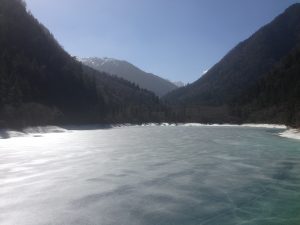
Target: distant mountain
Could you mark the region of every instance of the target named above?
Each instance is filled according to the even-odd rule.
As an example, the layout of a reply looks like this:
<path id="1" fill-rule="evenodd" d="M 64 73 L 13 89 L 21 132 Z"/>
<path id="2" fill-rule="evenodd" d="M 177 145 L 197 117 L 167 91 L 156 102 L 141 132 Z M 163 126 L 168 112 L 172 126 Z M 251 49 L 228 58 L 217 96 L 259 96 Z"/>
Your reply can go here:
<path id="1" fill-rule="evenodd" d="M 181 81 L 177 81 L 172 83 L 174 84 L 178 87 L 184 87 L 185 85 L 186 84 Z"/>
<path id="2" fill-rule="evenodd" d="M 169 91 L 176 88 L 174 84 L 154 75 L 145 73 L 127 62 L 109 59 L 87 59 L 83 61 L 90 66 L 84 65 L 71 56 L 62 48 L 49 31 L 32 16 L 26 9 L 24 1 L 20 0 L 0 0 L 0 128 L 7 127 L 62 123 L 131 123 L 168 121 L 169 122 L 200 122 L 209 123 L 238 122 L 265 122 L 284 123 L 300 127 L 300 4 L 296 4 L 290 7 L 281 15 L 232 50 L 217 64 L 196 82 L 173 91 L 163 99 L 168 103 L 163 105 L 155 94 L 139 87 L 135 84 L 128 81 L 132 78 L 151 88 L 160 96 Z M 99 67 L 108 68 L 111 74 L 116 74 L 120 77 L 111 76 L 104 72 L 98 72 Z M 121 79 L 121 74 L 129 76 Z"/>
<path id="3" fill-rule="evenodd" d="M 136 84 L 141 88 L 149 90 L 153 92 L 160 97 L 177 88 L 177 86 L 171 82 L 167 80 L 153 74 L 145 72 L 128 62 L 120 60 L 109 58 L 84 58 L 80 59 L 84 64 L 93 68 L 99 71 L 109 73 L 107 74 L 115 75 L 119 77 L 127 80 Z"/>
<path id="4" fill-rule="evenodd" d="M 280 15 L 270 23 L 260 29 L 248 39 L 240 43 L 228 53 L 225 57 L 198 80 L 191 84 L 172 92 L 165 97 L 167 101 L 178 104 L 183 104 L 187 106 L 222 106 L 230 104 L 236 97 L 240 95 L 247 89 L 251 87 L 278 63 L 284 57 L 289 54 L 292 49 L 299 45 L 300 41 L 300 3 L 292 5 L 284 13 Z"/>
<path id="5" fill-rule="evenodd" d="M 162 107 L 158 99 L 153 93 L 141 89 L 129 82 L 94 70 L 88 67 L 84 66 L 62 49 L 50 32 L 31 15 L 26 10 L 24 0 L 0 0 L 0 116 L 0 127 L 11 126 L 22 126 L 55 123 L 125 122 L 143 122 L 156 120 L 161 116 L 160 111 Z"/>

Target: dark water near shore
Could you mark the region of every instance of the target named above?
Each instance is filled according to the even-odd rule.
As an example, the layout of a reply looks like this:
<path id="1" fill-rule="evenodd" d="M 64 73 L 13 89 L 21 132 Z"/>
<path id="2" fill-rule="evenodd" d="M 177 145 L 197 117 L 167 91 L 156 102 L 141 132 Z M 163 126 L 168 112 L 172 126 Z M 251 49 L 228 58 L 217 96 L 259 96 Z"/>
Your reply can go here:
<path id="1" fill-rule="evenodd" d="M 211 225 L 300 225 L 300 141 L 282 138 L 277 135 L 278 130 L 273 129 L 234 127 L 123 127 L 103 130 L 81 130 L 62 133 L 37 135 L 36 137 L 23 137 L 0 140 L 0 225 L 61 225 L 65 224 L 84 225 Z"/>

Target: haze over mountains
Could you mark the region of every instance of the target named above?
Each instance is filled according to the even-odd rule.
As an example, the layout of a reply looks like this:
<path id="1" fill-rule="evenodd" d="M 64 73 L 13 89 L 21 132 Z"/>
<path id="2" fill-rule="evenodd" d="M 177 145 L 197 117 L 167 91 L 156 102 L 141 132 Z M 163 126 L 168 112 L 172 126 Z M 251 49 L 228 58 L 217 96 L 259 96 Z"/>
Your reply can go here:
<path id="1" fill-rule="evenodd" d="M 174 84 L 178 87 L 184 87 L 185 85 L 186 84 L 181 81 L 176 81 L 172 83 Z"/>
<path id="2" fill-rule="evenodd" d="M 84 58 L 80 59 L 84 64 L 93 68 L 99 71 L 108 73 L 109 74 L 114 75 L 134 83 L 138 85 L 141 88 L 149 90 L 153 92 L 158 96 L 161 97 L 178 87 L 177 85 L 169 81 L 151 73 L 147 73 L 138 68 L 132 64 L 123 60 L 119 60 L 110 58 L 98 58 L 94 57 L 92 58 Z"/>
<path id="3" fill-rule="evenodd" d="M 253 122 L 262 122 L 283 123 L 295 126 L 300 126 L 300 55 L 300 4 L 294 4 L 269 24 L 263 27 L 249 38 L 236 46 L 227 55 L 196 82 L 178 89 L 175 84 L 152 74 L 146 73 L 126 61 L 94 58 L 84 59 L 84 65 L 68 54 L 53 37 L 49 30 L 36 20 L 31 14 L 26 11 L 25 3 L 21 0 L 0 0 L 0 126 L 5 127 L 47 124 L 84 123 L 119 123 L 166 122 L 234 123 Z M 163 102 L 156 96 L 163 96 Z"/>

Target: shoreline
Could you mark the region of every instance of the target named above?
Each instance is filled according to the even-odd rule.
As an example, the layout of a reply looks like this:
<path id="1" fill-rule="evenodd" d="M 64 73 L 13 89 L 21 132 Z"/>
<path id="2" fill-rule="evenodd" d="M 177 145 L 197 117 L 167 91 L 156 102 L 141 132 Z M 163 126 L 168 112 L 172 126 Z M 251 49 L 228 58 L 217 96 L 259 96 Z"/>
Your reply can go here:
<path id="1" fill-rule="evenodd" d="M 253 124 L 249 123 L 245 124 L 211 124 L 193 123 L 163 123 L 159 124 L 155 123 L 146 123 L 139 126 L 174 126 L 193 127 L 241 127 L 258 128 L 277 129 L 283 129 L 285 130 L 289 128 L 285 125 L 281 124 Z"/>
<path id="2" fill-rule="evenodd" d="M 6 139 L 16 137 L 29 137 L 27 136 L 36 137 L 41 137 L 42 134 L 57 133 L 62 133 L 75 131 L 86 130 L 112 129 L 114 128 L 136 126 L 145 127 L 173 127 L 177 126 L 188 127 L 242 127 L 255 128 L 276 129 L 280 129 L 285 131 L 277 134 L 281 137 L 295 139 L 300 140 L 300 130 L 288 128 L 286 125 L 278 124 L 253 124 L 249 123 L 245 124 L 213 124 L 191 123 L 153 123 L 135 124 L 131 124 L 125 123 L 123 124 L 102 124 L 80 125 L 54 126 L 44 126 L 28 127 L 21 130 L 4 129 L 0 129 L 0 139 Z"/>

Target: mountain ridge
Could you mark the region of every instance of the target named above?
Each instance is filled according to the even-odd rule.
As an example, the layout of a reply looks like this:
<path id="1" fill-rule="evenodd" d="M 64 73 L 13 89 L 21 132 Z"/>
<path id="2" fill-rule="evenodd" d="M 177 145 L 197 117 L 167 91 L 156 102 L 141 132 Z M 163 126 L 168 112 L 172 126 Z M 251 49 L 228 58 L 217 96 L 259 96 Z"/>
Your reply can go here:
<path id="1" fill-rule="evenodd" d="M 80 61 L 86 65 L 91 67 L 99 71 L 106 72 L 106 73 L 120 77 L 136 84 L 141 88 L 149 90 L 153 92 L 158 96 L 161 97 L 171 91 L 177 88 L 177 86 L 171 82 L 154 74 L 145 72 L 131 63 L 124 60 L 120 60 L 106 57 L 102 58 L 96 57 L 91 57 L 89 58 L 79 58 Z"/>
<path id="2" fill-rule="evenodd" d="M 216 64 L 205 74 L 195 82 L 185 87 L 171 92 L 165 98 L 167 101 L 187 104 L 202 105 L 217 105 L 228 104 L 236 96 L 242 93 L 243 89 L 248 88 L 253 85 L 267 72 L 286 55 L 291 51 L 293 47 L 300 43 L 299 39 L 300 29 L 300 3 L 296 3 L 288 8 L 271 22 L 261 28 L 247 39 L 241 42 L 231 50 Z"/>
<path id="3" fill-rule="evenodd" d="M 289 7 L 286 11 L 231 50 L 228 54 L 202 77 L 195 82 L 172 92 L 165 97 L 166 104 L 163 104 L 155 94 L 123 78 L 109 75 L 79 62 L 62 48 L 48 29 L 41 24 L 28 12 L 22 0 L 0 0 L 0 46 L 1 50 L 0 55 L 0 127 L 74 123 L 130 123 L 163 122 L 239 123 L 248 122 L 270 122 L 283 123 L 293 126 L 300 126 L 300 86 L 299 82 L 300 66 L 300 3 Z M 122 70 L 129 74 L 134 74 L 131 70 L 144 72 L 128 62 L 108 58 L 98 61 L 100 65 L 118 66 L 125 63 L 129 69 Z M 161 79 L 155 75 L 143 72 L 145 77 Z M 168 85 L 175 86 L 168 80 Z M 160 86 L 160 90 L 167 91 Z M 147 79 L 143 82 L 149 83 Z"/>

